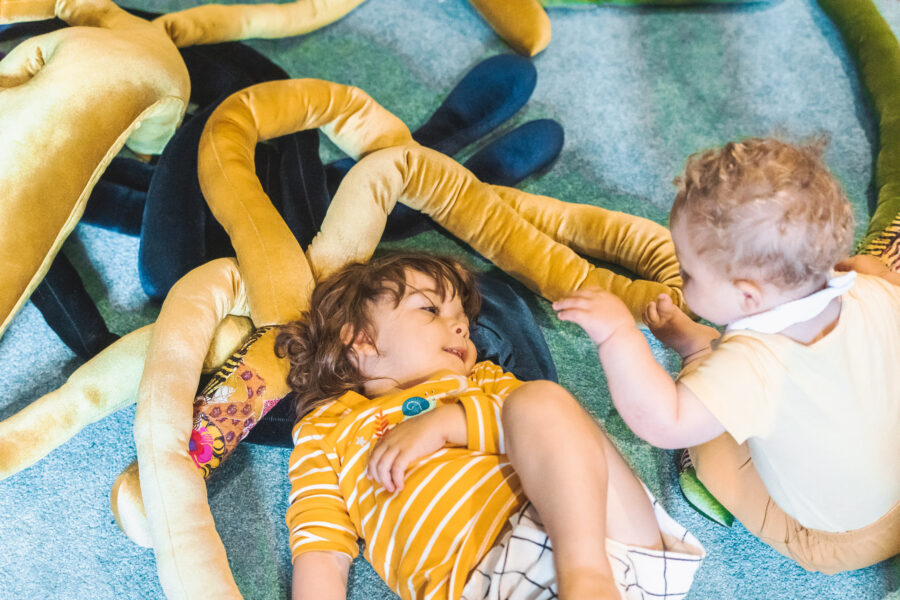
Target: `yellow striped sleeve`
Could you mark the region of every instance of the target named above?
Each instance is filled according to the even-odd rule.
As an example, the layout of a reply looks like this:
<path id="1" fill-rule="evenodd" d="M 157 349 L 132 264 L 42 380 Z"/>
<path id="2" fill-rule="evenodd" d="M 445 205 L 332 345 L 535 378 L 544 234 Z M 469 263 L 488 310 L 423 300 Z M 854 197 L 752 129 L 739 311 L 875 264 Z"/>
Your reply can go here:
<path id="1" fill-rule="evenodd" d="M 325 433 L 311 425 L 300 423 L 295 430 L 294 435 L 296 443 L 290 457 L 289 474 L 291 490 L 286 518 L 292 559 L 308 551 L 335 551 L 344 553 L 352 559 L 358 554 L 357 537 L 338 484 L 338 477 L 331 463 L 336 457 L 334 450 L 325 449 L 320 442 Z"/>
<path id="2" fill-rule="evenodd" d="M 470 377 L 484 393 L 464 394 L 459 398 L 465 412 L 467 429 L 467 447 L 471 450 L 497 454 L 505 454 L 505 448 L 501 423 L 501 413 L 503 402 L 510 392 L 523 383 L 510 373 L 504 372 L 502 368 L 490 362 L 486 361 L 476 364 Z"/>

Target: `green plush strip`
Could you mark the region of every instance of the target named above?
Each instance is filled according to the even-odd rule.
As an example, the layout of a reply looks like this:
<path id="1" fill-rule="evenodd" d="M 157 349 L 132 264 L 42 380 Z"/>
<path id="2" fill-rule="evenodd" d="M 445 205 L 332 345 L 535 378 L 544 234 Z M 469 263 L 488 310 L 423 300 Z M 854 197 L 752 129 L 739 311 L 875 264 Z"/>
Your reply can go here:
<path id="1" fill-rule="evenodd" d="M 711 4 L 755 4 L 764 3 L 770 0 L 540 0 L 541 4 L 546 7 L 564 7 L 598 5 L 607 4 L 611 5 L 632 6 L 657 5 L 660 6 L 681 6 Z"/>
<path id="2" fill-rule="evenodd" d="M 900 44 L 872 0 L 819 0 L 820 5 L 826 14 L 831 18 L 842 35 L 849 52 L 855 59 L 860 79 L 870 98 L 879 127 L 879 140 L 880 146 L 877 157 L 875 176 L 875 186 L 877 197 L 876 209 L 870 219 L 866 235 L 859 247 L 864 248 L 886 228 L 900 212 Z"/>
<path id="3" fill-rule="evenodd" d="M 697 476 L 694 467 L 689 467 L 679 475 L 679 485 L 685 498 L 700 514 L 721 525 L 729 527 L 733 524 L 734 516 L 710 493 Z"/>

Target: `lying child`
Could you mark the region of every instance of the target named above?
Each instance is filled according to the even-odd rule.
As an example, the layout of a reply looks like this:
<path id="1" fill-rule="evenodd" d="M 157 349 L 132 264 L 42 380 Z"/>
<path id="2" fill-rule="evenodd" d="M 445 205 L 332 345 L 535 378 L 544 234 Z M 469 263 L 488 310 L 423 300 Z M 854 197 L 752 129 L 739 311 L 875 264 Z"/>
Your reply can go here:
<path id="1" fill-rule="evenodd" d="M 551 381 L 521 382 L 490 362 L 478 363 L 468 329 L 480 303 L 471 272 L 453 259 L 408 253 L 387 255 L 364 264 L 352 264 L 317 284 L 304 320 L 286 326 L 276 345 L 292 362 L 288 381 L 297 394 L 298 416 L 289 473 L 292 489 L 287 517 L 294 564 L 293 598 L 345 599 L 350 562 L 358 553 L 357 539 L 365 539 L 365 558 L 401 598 L 578 598 L 677 598 L 685 596 L 704 553 L 698 542 L 663 511 L 591 418 L 567 391 Z"/>
<path id="2" fill-rule="evenodd" d="M 627 424 L 646 441 L 665 448 L 687 447 L 700 480 L 752 533 L 808 570 L 835 572 L 865 567 L 900 553 L 900 435 L 900 379 L 895 374 L 900 355 L 900 279 L 870 257 L 855 257 L 838 268 L 859 270 L 834 278 L 831 268 L 845 256 L 854 236 L 852 210 L 837 181 L 822 163 L 820 148 L 799 148 L 771 139 L 751 139 L 690 157 L 671 212 L 670 225 L 683 276 L 685 301 L 699 316 L 726 328 L 725 333 L 692 321 L 664 296 L 648 307 L 643 317 L 656 337 L 679 352 L 686 364 L 675 383 L 656 362 L 627 310 L 617 298 L 601 292 L 579 292 L 554 304 L 560 318 L 580 324 L 597 344 L 614 403 Z"/>

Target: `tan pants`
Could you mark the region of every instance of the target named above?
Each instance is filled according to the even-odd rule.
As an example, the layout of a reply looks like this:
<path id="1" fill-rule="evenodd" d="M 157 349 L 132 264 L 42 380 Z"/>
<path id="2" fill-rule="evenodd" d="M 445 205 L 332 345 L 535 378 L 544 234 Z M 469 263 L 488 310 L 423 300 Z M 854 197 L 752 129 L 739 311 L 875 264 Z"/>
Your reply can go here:
<path id="1" fill-rule="evenodd" d="M 827 532 L 806 528 L 776 505 L 755 469 L 747 444 L 738 445 L 732 437 L 726 433 L 707 443 L 690 449 L 690 455 L 700 480 L 707 488 L 749 531 L 779 552 L 810 571 L 820 571 L 829 574 L 862 568 L 900 554 L 900 502 L 875 522 L 862 528 L 844 532 Z"/>

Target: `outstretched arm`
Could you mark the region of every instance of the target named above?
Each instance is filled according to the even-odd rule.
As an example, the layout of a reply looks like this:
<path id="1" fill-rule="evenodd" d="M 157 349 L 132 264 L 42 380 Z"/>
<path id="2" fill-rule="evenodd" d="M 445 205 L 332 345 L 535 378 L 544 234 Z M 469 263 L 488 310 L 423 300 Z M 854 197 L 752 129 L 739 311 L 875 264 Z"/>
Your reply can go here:
<path id="1" fill-rule="evenodd" d="M 598 354 L 607 378 L 611 396 L 618 411 L 627 424 L 637 435 L 655 446 L 666 448 L 680 448 L 692 446 L 709 441 L 726 430 L 689 389 L 675 383 L 664 369 L 656 362 L 645 339 L 636 326 L 631 313 L 621 300 L 612 294 L 598 290 L 580 290 L 553 304 L 561 320 L 574 322 L 583 328 L 598 346 Z"/>
<path id="2" fill-rule="evenodd" d="M 893 271 L 882 261 L 877 257 L 869 255 L 857 255 L 841 261 L 834 268 L 839 271 L 846 271 L 853 270 L 859 273 L 875 275 L 895 285 L 900 285 L 900 274 Z"/>

